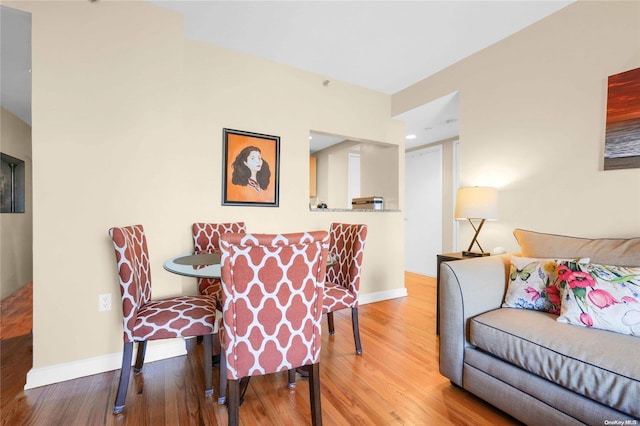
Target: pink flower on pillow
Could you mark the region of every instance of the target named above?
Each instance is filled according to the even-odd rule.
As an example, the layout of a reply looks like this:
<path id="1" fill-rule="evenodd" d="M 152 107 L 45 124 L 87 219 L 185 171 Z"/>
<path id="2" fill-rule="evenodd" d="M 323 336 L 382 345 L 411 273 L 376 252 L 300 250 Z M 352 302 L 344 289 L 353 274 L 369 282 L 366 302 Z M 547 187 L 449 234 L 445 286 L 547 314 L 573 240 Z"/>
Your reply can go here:
<path id="1" fill-rule="evenodd" d="M 584 288 L 591 287 L 595 287 L 595 281 L 588 272 L 577 271 L 570 274 L 567 281 L 569 287 L 573 289 L 577 287 Z"/>
<path id="2" fill-rule="evenodd" d="M 594 326 L 593 325 L 593 320 L 589 314 L 585 313 L 581 313 L 580 316 L 580 321 L 588 327 Z"/>
<path id="3" fill-rule="evenodd" d="M 588 297 L 591 302 L 600 309 L 602 309 L 620 302 L 613 297 L 610 293 L 604 290 L 598 289 L 592 290 L 594 291 L 589 292 Z"/>
<path id="4" fill-rule="evenodd" d="M 626 303 L 640 303 L 637 300 L 632 297 L 628 296 L 623 296 L 621 300 Z"/>
<path id="5" fill-rule="evenodd" d="M 537 300 L 540 296 L 540 293 L 534 288 L 530 286 L 528 286 L 525 288 L 525 292 L 530 296 L 532 301 L 533 301 Z"/>
<path id="6" fill-rule="evenodd" d="M 567 265 L 563 264 L 562 264 L 557 267 L 558 278 L 559 276 L 560 281 L 569 281 L 569 279 L 573 272 Z"/>

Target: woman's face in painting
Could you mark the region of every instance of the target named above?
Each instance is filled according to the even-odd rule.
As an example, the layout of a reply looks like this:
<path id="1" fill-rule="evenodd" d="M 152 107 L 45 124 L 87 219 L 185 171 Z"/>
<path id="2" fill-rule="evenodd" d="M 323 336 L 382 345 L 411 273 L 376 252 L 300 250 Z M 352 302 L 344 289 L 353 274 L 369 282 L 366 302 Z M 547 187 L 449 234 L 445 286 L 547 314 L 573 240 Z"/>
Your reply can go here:
<path id="1" fill-rule="evenodd" d="M 261 158 L 261 153 L 258 151 L 251 151 L 248 156 L 245 162 L 244 163 L 252 172 L 256 172 L 261 170 L 263 163 L 262 156 Z"/>

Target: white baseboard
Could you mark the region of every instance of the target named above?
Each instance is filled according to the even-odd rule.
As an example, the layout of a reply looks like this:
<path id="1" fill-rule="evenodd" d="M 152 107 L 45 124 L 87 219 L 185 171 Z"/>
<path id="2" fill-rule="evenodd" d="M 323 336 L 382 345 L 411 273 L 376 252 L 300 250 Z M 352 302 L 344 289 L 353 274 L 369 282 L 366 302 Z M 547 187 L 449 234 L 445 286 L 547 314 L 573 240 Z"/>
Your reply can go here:
<path id="1" fill-rule="evenodd" d="M 120 369 L 122 362 L 122 352 L 87 359 L 45 367 L 39 368 L 32 368 L 27 374 L 27 380 L 24 388 L 25 390 L 92 375 Z M 184 339 L 172 339 L 167 340 L 150 342 L 148 343 L 145 358 L 146 363 L 187 354 Z M 135 362 L 136 352 L 136 348 L 134 348 L 133 357 L 132 361 Z"/>
<path id="2" fill-rule="evenodd" d="M 407 289 L 404 287 L 396 289 L 375 293 L 363 294 L 359 295 L 359 303 L 360 305 L 398 298 L 408 296 Z"/>

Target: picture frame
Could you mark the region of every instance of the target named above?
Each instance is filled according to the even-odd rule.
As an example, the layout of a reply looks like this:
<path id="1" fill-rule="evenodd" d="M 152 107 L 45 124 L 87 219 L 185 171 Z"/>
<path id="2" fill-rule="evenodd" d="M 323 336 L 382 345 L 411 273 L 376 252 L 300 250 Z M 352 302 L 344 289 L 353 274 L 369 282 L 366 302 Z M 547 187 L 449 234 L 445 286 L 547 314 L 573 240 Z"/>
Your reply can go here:
<path id="1" fill-rule="evenodd" d="M 25 161 L 0 152 L 0 213 L 25 213 Z"/>
<path id="2" fill-rule="evenodd" d="M 612 170 L 636 168 L 640 168 L 640 68 L 629 70 L 608 77 L 604 164 L 604 170 Z"/>
<path id="3" fill-rule="evenodd" d="M 225 128 L 223 129 L 222 200 L 222 206 L 244 206 L 279 207 L 279 182 L 280 136 L 275 136 Z"/>

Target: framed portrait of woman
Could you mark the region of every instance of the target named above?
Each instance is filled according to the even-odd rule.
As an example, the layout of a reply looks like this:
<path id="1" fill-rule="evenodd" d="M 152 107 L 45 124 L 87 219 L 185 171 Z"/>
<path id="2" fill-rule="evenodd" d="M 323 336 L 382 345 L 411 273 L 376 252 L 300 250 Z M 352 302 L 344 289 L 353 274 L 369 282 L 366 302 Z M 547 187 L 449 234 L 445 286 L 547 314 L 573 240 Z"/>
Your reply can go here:
<path id="1" fill-rule="evenodd" d="M 280 137 L 224 128 L 223 133 L 223 154 L 222 205 L 264 206 L 279 207 L 279 161 Z"/>

